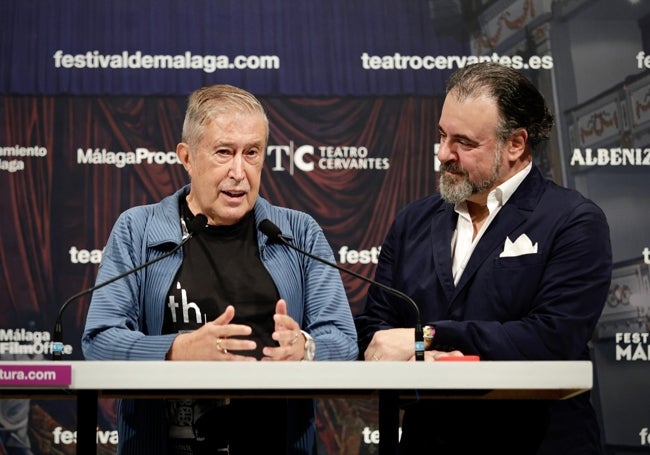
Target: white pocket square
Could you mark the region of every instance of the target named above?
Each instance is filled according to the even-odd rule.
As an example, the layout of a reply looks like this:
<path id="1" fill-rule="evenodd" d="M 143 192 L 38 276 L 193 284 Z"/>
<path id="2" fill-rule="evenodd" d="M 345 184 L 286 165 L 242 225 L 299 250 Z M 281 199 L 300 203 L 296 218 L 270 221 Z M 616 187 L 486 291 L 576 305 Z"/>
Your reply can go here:
<path id="1" fill-rule="evenodd" d="M 513 243 L 507 236 L 504 246 L 503 250 L 499 257 L 512 257 L 524 255 L 529 254 L 536 254 L 538 251 L 538 243 L 532 244 L 532 242 L 526 234 L 521 234 Z"/>

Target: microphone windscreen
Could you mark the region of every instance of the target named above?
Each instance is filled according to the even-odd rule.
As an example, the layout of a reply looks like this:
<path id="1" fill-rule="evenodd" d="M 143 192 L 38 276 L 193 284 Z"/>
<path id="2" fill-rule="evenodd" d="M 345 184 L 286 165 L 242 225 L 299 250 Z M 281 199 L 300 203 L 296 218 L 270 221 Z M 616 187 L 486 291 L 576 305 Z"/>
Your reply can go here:
<path id="1" fill-rule="evenodd" d="M 207 224 L 207 217 L 203 214 L 198 214 L 189 222 L 188 231 L 193 235 L 197 234 L 203 230 Z"/>
<path id="2" fill-rule="evenodd" d="M 259 230 L 263 233 L 268 237 L 273 240 L 277 240 L 282 234 L 281 230 L 273 223 L 270 220 L 266 219 L 261 221 L 259 225 Z"/>

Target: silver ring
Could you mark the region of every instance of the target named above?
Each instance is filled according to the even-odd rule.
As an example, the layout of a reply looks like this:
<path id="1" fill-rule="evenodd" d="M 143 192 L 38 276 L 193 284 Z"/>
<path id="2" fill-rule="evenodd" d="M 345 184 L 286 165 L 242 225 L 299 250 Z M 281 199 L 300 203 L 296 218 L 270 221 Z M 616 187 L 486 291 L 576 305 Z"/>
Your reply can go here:
<path id="1" fill-rule="evenodd" d="M 219 337 L 216 342 L 216 345 L 217 349 L 221 351 L 225 354 L 229 353 L 228 352 L 222 345 L 222 341 L 226 338 L 220 337 Z"/>
<path id="2" fill-rule="evenodd" d="M 295 334 L 294 332 L 294 336 L 293 338 L 290 342 L 290 343 L 288 344 L 293 345 L 297 342 L 299 337 L 297 331 Z"/>

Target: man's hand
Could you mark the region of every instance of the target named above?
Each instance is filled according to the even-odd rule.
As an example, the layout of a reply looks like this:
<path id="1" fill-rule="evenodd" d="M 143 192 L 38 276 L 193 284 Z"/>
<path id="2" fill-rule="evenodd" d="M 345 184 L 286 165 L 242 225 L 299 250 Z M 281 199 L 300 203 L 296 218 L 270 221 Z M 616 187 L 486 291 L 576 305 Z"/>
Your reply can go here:
<path id="1" fill-rule="evenodd" d="M 413 329 L 398 328 L 400 329 L 389 329 L 377 331 L 374 335 L 364 354 L 365 361 L 386 361 L 409 360 L 412 356 L 414 359 L 414 341 L 415 333 Z"/>
<path id="2" fill-rule="evenodd" d="M 235 314 L 235 308 L 230 304 L 221 315 L 194 331 L 180 334 L 176 337 L 167 355 L 166 360 L 254 360 L 256 358 L 234 354 L 230 351 L 251 350 L 256 349 L 256 342 L 249 340 L 230 338 L 234 336 L 248 336 L 253 332 L 250 326 L 239 324 L 231 324 Z"/>
<path id="3" fill-rule="evenodd" d="M 271 337 L 279 343 L 280 347 L 263 347 L 263 354 L 266 356 L 261 360 L 302 360 L 304 356 L 304 352 L 305 338 L 301 332 L 301 328 L 297 322 L 287 314 L 286 300 L 280 299 L 276 305 L 276 311 L 274 315 L 275 329 Z"/>

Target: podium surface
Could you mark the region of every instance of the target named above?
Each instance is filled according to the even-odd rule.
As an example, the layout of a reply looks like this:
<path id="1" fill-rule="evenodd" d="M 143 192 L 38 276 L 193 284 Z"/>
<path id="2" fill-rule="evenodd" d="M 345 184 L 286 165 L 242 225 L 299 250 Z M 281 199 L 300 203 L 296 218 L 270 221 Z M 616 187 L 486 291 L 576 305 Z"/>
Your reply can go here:
<path id="1" fill-rule="evenodd" d="M 172 396 L 259 397 L 272 396 L 317 398 L 327 396 L 367 398 L 379 398 L 380 453 L 392 453 L 397 444 L 399 399 L 417 394 L 418 398 L 523 399 L 563 400 L 590 390 L 593 379 L 592 363 L 588 361 L 515 361 L 363 362 L 359 361 L 273 362 L 137 361 L 58 361 L 42 362 L 17 361 L 0 363 L 0 391 L 4 397 L 76 397 L 78 405 L 78 453 L 92 453 L 94 449 L 98 398 L 146 398 Z M 48 370 L 61 372 L 61 380 L 46 384 L 31 385 L 27 380 L 21 382 L 17 370 L 27 379 L 31 372 L 38 371 L 42 378 Z"/>

